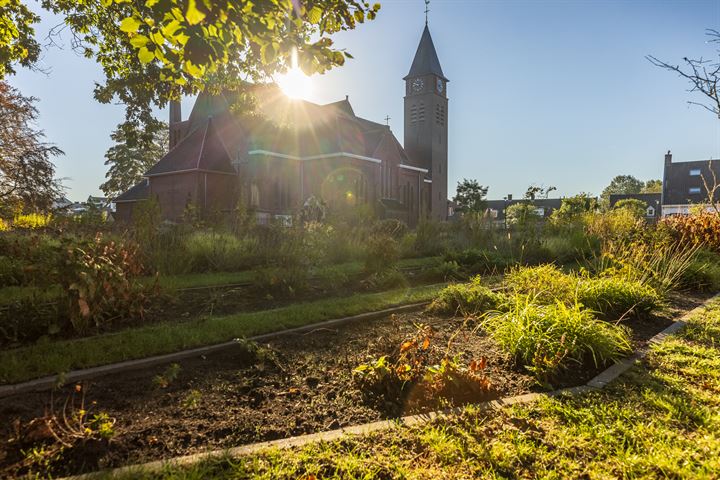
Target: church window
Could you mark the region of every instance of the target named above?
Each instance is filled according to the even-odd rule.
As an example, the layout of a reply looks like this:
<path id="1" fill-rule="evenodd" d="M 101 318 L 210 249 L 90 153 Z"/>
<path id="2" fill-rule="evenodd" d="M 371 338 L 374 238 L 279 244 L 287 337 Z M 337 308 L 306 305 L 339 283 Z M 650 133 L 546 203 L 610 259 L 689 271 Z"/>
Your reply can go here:
<path id="1" fill-rule="evenodd" d="M 436 123 L 441 126 L 444 126 L 445 122 L 445 110 L 443 106 L 438 104 L 437 106 L 436 104 L 436 109 L 435 113 Z"/>
<path id="2" fill-rule="evenodd" d="M 411 125 L 416 125 L 418 120 L 418 109 L 416 104 L 411 105 L 410 114 Z"/>
<path id="3" fill-rule="evenodd" d="M 418 120 L 420 124 L 424 123 L 425 119 L 425 109 L 424 102 L 420 102 L 419 108 L 418 111 Z"/>
<path id="4" fill-rule="evenodd" d="M 257 184 L 253 183 L 251 186 L 251 197 L 250 202 L 251 206 L 255 207 L 259 207 L 260 203 L 260 195 L 259 190 Z"/>

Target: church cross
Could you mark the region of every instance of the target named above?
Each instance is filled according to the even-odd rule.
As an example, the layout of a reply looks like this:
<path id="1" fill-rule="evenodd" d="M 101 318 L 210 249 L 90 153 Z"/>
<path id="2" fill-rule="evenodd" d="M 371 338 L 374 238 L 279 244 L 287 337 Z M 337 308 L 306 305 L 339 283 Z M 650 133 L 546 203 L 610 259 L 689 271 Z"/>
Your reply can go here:
<path id="1" fill-rule="evenodd" d="M 426 26 L 428 23 L 428 14 L 430 10 L 429 8 L 430 0 L 425 0 L 425 14 Z"/>
<path id="2" fill-rule="evenodd" d="M 388 116 L 390 115 L 386 115 L 385 120 L 386 121 L 386 125 L 390 126 L 389 125 L 389 120 L 392 118 Z"/>

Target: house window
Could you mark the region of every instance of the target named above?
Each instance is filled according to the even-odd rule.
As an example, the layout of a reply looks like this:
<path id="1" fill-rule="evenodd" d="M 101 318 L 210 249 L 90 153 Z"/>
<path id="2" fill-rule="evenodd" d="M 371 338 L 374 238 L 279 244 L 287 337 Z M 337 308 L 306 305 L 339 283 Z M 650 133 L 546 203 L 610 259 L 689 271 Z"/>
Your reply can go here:
<path id="1" fill-rule="evenodd" d="M 700 194 L 701 192 L 701 191 L 700 187 L 692 187 L 690 188 L 689 189 L 689 194 Z"/>
<path id="2" fill-rule="evenodd" d="M 699 169 L 692 169 L 689 171 L 689 175 L 692 176 L 700 176 L 701 174 L 701 170 Z"/>
<path id="3" fill-rule="evenodd" d="M 497 219 L 498 217 L 498 213 L 499 213 L 497 209 L 489 209 L 488 212 L 490 217 L 494 219 Z"/>
<path id="4" fill-rule="evenodd" d="M 537 216 L 544 217 L 545 215 L 545 211 L 544 207 L 538 207 L 534 209 L 534 211 Z"/>
<path id="5" fill-rule="evenodd" d="M 646 216 L 649 217 L 654 217 L 655 215 L 655 208 L 649 205 L 646 211 Z"/>

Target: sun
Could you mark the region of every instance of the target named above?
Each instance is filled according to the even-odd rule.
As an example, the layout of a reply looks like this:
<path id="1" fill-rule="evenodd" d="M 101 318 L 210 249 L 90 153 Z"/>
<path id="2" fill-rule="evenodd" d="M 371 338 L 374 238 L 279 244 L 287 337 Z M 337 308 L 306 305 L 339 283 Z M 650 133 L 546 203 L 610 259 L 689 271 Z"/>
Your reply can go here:
<path id="1" fill-rule="evenodd" d="M 297 56 L 297 52 L 293 51 L 291 62 L 291 68 L 286 72 L 276 77 L 275 81 L 283 92 L 290 98 L 298 99 L 302 98 L 307 99 L 312 92 L 313 88 L 312 78 L 307 75 L 298 67 Z"/>

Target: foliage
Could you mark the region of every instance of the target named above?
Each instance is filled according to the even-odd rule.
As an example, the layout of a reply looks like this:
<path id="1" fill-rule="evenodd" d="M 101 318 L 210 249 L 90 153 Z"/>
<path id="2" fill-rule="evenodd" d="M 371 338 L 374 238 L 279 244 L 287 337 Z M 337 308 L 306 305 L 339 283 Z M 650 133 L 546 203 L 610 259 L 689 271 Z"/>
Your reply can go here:
<path id="1" fill-rule="evenodd" d="M 366 245 L 365 270 L 369 273 L 375 273 L 393 269 L 395 268 L 400 256 L 400 251 L 398 242 L 388 235 L 378 234 L 370 236 L 367 240 Z"/>
<path id="2" fill-rule="evenodd" d="M 143 180 L 143 175 L 168 151 L 168 127 L 166 123 L 152 118 L 143 127 L 143 131 L 138 132 L 135 124 L 129 121 L 119 125 L 111 135 L 111 139 L 114 143 L 105 154 L 105 165 L 109 167 L 106 176 L 106 181 L 99 187 L 109 199 L 115 198 Z"/>
<path id="3" fill-rule="evenodd" d="M 372 273 L 360 283 L 362 287 L 367 290 L 385 290 L 409 286 L 405 275 L 396 268 L 392 268 Z"/>
<path id="4" fill-rule="evenodd" d="M 630 351 L 630 342 L 627 330 L 623 327 L 610 324 L 596 319 L 590 311 L 582 308 L 580 304 L 566 305 L 558 302 L 550 305 L 537 305 L 532 301 L 532 297 L 517 295 L 508 312 L 488 316 L 483 325 L 494 340 L 513 356 L 520 364 L 525 366 L 541 382 L 549 381 L 562 370 L 574 364 L 586 365 L 591 361 L 593 366 L 600 367 L 608 362 L 616 360 Z"/>
<path id="5" fill-rule="evenodd" d="M 609 206 L 609 198 L 611 194 L 635 194 L 640 193 L 645 185 L 642 181 L 631 175 L 618 175 L 612 179 L 609 185 L 604 188 L 601 194 L 601 198 L 602 202 L 606 207 Z"/>
<path id="6" fill-rule="evenodd" d="M 501 273 L 509 265 L 509 259 L 504 256 L 496 250 L 465 249 L 465 250 L 447 252 L 443 257 L 446 262 L 457 262 L 467 273 Z"/>
<path id="7" fill-rule="evenodd" d="M 585 230 L 588 235 L 598 238 L 602 242 L 631 240 L 641 235 L 645 230 L 645 223 L 642 219 L 638 219 L 635 214 L 627 209 L 615 209 L 603 213 L 597 212 L 585 215 Z"/>
<path id="8" fill-rule="evenodd" d="M 118 243 L 99 234 L 93 240 L 80 245 L 74 245 L 66 241 L 66 256 L 60 276 L 60 282 L 66 297 L 69 318 L 76 332 L 83 334 L 91 328 L 101 329 L 105 324 L 136 316 L 142 317 L 148 297 L 146 290 L 136 279 L 143 271 L 143 265 L 139 262 L 138 247 L 128 242 Z"/>
<path id="9" fill-rule="evenodd" d="M 663 185 L 662 180 L 656 179 L 652 179 L 646 181 L 640 193 L 661 193 Z"/>
<path id="10" fill-rule="evenodd" d="M 664 217 L 661 221 L 660 226 L 668 230 L 675 238 L 678 243 L 689 243 L 695 245 L 702 246 L 713 251 L 720 253 L 720 215 L 714 212 L 702 211 L 691 215 Z"/>
<path id="11" fill-rule="evenodd" d="M 537 224 L 541 218 L 537 211 L 535 206 L 532 203 L 523 201 L 508 206 L 505 211 L 507 224 L 512 227 L 516 227 L 521 230 L 525 230 L 530 231 L 535 229 Z"/>
<path id="12" fill-rule="evenodd" d="M 471 361 L 468 365 L 463 365 L 458 358 L 454 358 L 442 353 L 439 363 L 432 363 L 433 354 L 438 355 L 438 348 L 432 344 L 433 330 L 427 325 L 417 324 L 415 333 L 410 337 L 405 339 L 392 354 L 382 356 L 368 363 L 359 365 L 353 372 L 361 388 L 388 401 L 400 401 L 415 384 L 421 384 L 425 402 L 429 400 L 436 402 L 438 398 L 451 398 L 456 395 L 478 394 L 489 391 L 491 386 L 485 372 L 488 363 L 485 358 Z M 418 398 L 409 401 L 417 402 Z"/>
<path id="13" fill-rule="evenodd" d="M 415 251 L 422 256 L 432 256 L 441 254 L 446 249 L 445 225 L 439 222 L 429 219 L 422 219 L 416 228 L 415 247 Z"/>
<path id="14" fill-rule="evenodd" d="M 618 210 L 623 209 L 628 211 L 635 217 L 639 219 L 645 217 L 648 204 L 638 199 L 627 198 L 629 199 L 623 199 L 616 202 L 612 209 Z"/>
<path id="15" fill-rule="evenodd" d="M 52 219 L 52 215 L 50 214 L 28 213 L 30 214 L 21 214 L 14 217 L 12 224 L 15 229 L 39 229 L 47 227 L 50 223 Z"/>
<path id="16" fill-rule="evenodd" d="M 5 82 L 0 81 L 0 157 L 0 214 L 6 216 L 15 209 L 19 208 L 27 211 L 48 210 L 53 202 L 60 194 L 60 187 L 54 176 L 56 170 L 50 158 L 64 154 L 60 149 L 43 141 L 44 133 L 34 127 L 38 117 L 38 112 L 34 104 L 36 99 L 24 96 L 17 90 Z M 0 42 L 4 35 L 2 25 L 4 18 L 0 15 Z M 0 75 L 2 72 L 2 58 L 0 57 Z M 2 42 L 0 44 L 0 56 L 3 51 Z M 6 6 L 0 5 L 0 14 Z"/>
<path id="17" fill-rule="evenodd" d="M 485 199 L 488 191 L 488 187 L 480 185 L 476 180 L 463 179 L 457 183 L 456 194 L 453 198 L 453 201 L 456 205 L 459 211 L 464 212 L 482 212 L 485 208 Z"/>
<path id="18" fill-rule="evenodd" d="M 596 211 L 598 207 L 596 199 L 585 193 L 582 193 L 575 196 L 562 199 L 560 208 L 553 211 L 549 219 L 551 224 L 558 227 L 572 224 L 581 223 L 583 218 L 587 213 Z"/>
<path id="19" fill-rule="evenodd" d="M 139 125 L 150 122 L 152 105 L 161 106 L 182 95 L 192 95 L 204 90 L 240 89 L 246 92 L 250 85 L 264 82 L 275 74 L 293 67 L 295 63 L 307 73 L 321 73 L 344 63 L 349 54 L 334 48 L 330 36 L 338 31 L 354 29 L 358 23 L 374 18 L 380 6 L 354 0 L 250 2 L 185 0 L 130 2 L 122 0 L 109 0 L 101 2 L 77 2 L 73 0 L 59 0 L 45 3 L 46 8 L 63 17 L 74 38 L 73 46 L 87 57 L 96 59 L 103 69 L 106 81 L 96 86 L 95 97 L 104 104 L 116 99 L 125 104 L 127 119 Z M 243 99 L 243 109 L 251 108 L 251 99 Z"/>
<path id="20" fill-rule="evenodd" d="M 180 365 L 176 363 L 172 363 L 160 374 L 156 375 L 153 379 L 153 385 L 158 388 L 164 389 L 169 387 L 177 378 L 181 371 Z"/>
<path id="21" fill-rule="evenodd" d="M 575 298 L 577 287 L 577 279 L 561 271 L 557 266 L 549 264 L 532 267 L 517 266 L 510 269 L 504 279 L 505 287 L 513 294 L 532 297 L 535 302 L 546 304 L 554 302 L 558 299 L 564 300 Z"/>
<path id="22" fill-rule="evenodd" d="M 451 285 L 442 290 L 428 307 L 428 311 L 434 313 L 441 313 L 454 315 L 459 313 L 464 316 L 481 314 L 496 309 L 505 300 L 503 295 L 492 291 L 487 287 L 482 284 L 482 280 L 480 276 L 476 276 L 468 283 L 461 283 Z"/>
<path id="23" fill-rule="evenodd" d="M 651 287 L 639 282 L 616 277 L 603 277 L 601 278 L 582 278 L 577 289 L 577 302 L 596 313 L 603 318 L 614 320 L 630 316 L 645 316 L 662 306 L 659 294 Z"/>
<path id="24" fill-rule="evenodd" d="M 385 235 L 397 241 L 401 241 L 404 236 L 408 233 L 408 226 L 403 222 L 396 219 L 385 219 L 377 222 L 371 227 L 370 232 L 371 235 Z"/>
<path id="25" fill-rule="evenodd" d="M 593 260 L 590 266 L 594 271 L 603 276 L 610 276 L 650 286 L 662 297 L 666 296 L 668 292 L 680 286 L 684 272 L 689 268 L 697 252 L 699 247 L 680 243 L 670 243 L 659 241 L 651 241 L 628 240 L 624 241 L 610 241 L 603 244 L 600 255 Z"/>
<path id="26" fill-rule="evenodd" d="M 681 281 L 681 287 L 688 288 L 695 290 L 714 292 L 720 291 L 720 255 L 707 251 L 699 251 L 682 274 Z"/>
<path id="27" fill-rule="evenodd" d="M 24 67 L 32 67 L 38 59 L 40 51 L 40 46 L 34 37 L 35 32 L 33 25 L 39 22 L 40 18 L 20 0 L 4 0 L 0 5 L 0 80 L 11 74 L 15 73 L 14 64 L 18 63 Z"/>

